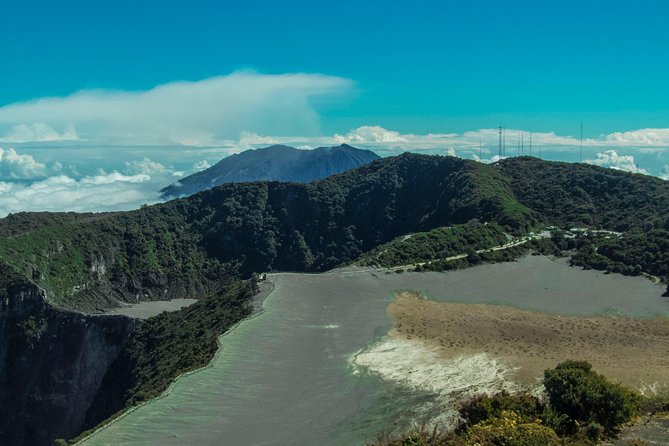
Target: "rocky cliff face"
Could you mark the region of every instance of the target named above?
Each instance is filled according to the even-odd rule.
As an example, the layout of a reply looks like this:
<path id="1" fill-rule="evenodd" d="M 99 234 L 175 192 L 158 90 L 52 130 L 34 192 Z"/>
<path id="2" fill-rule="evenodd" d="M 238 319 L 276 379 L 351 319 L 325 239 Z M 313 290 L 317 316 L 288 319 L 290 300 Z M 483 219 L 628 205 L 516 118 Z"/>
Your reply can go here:
<path id="1" fill-rule="evenodd" d="M 126 339 L 135 327 L 136 321 L 122 316 L 91 316 L 54 308 L 45 301 L 43 290 L 30 282 L 13 275 L 12 271 L 3 267 L 0 271 L 0 445 L 52 445 L 55 438 L 70 438 L 80 432 L 85 414 L 100 388 L 101 381 L 110 364 L 118 355 Z"/>

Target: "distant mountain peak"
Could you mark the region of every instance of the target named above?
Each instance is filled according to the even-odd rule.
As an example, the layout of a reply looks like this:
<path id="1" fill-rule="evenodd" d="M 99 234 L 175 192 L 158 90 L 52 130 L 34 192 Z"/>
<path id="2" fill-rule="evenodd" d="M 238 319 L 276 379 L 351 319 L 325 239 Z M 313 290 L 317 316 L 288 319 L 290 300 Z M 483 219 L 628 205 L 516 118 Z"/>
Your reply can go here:
<path id="1" fill-rule="evenodd" d="M 355 168 L 379 158 L 374 152 L 356 148 L 345 143 L 338 146 L 304 150 L 281 144 L 255 149 L 251 149 L 225 158 L 209 168 L 184 178 L 160 191 L 163 197 L 174 197 L 188 195 L 226 183 L 235 182 L 270 181 L 300 182 L 305 183 L 317 180 Z"/>

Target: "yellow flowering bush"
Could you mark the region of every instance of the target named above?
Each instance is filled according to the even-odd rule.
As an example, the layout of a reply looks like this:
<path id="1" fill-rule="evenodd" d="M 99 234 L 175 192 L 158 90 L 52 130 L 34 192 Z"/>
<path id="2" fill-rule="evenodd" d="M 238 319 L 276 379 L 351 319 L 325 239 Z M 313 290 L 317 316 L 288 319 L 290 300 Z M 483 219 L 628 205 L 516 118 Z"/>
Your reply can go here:
<path id="1" fill-rule="evenodd" d="M 540 419 L 533 422 L 523 422 L 521 416 L 512 411 L 503 411 L 500 417 L 491 419 L 473 426 L 468 430 L 466 444 L 468 446 L 558 446 L 562 443 L 559 438 L 553 430 L 541 424 Z"/>

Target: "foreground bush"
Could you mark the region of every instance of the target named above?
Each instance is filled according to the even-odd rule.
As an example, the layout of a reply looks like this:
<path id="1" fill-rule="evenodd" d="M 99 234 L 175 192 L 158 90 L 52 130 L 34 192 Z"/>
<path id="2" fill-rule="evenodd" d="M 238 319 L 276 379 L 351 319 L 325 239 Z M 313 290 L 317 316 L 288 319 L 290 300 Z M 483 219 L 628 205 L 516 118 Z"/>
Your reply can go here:
<path id="1" fill-rule="evenodd" d="M 557 446 L 563 444 L 554 430 L 541 424 L 541 420 L 536 420 L 532 422 L 524 422 L 523 417 L 516 412 L 503 410 L 500 416 L 478 424 L 469 429 L 467 433 L 464 445 L 471 446 L 479 445 L 484 446 Z"/>
<path id="2" fill-rule="evenodd" d="M 491 396 L 489 395 L 481 395 L 473 398 L 464 403 L 459 410 L 463 423 L 459 430 L 473 426 L 479 423 L 487 421 L 493 418 L 498 418 L 502 416 L 503 412 L 513 412 L 524 420 L 535 420 L 541 417 L 544 411 L 544 406 L 536 397 L 526 394 L 520 394 L 512 395 L 506 392 L 502 392 Z"/>
<path id="3" fill-rule="evenodd" d="M 622 424 L 630 420 L 636 412 L 639 402 L 639 397 L 629 390 L 618 384 L 611 383 L 602 376 L 593 371 L 589 363 L 581 361 L 565 361 L 555 368 L 545 372 L 544 385 L 549 399 L 550 405 L 555 412 L 565 415 L 582 424 L 597 423 L 603 427 L 606 433 L 611 434 L 617 432 Z"/>
<path id="4" fill-rule="evenodd" d="M 472 398 L 460 407 L 461 424 L 453 431 L 441 433 L 435 430 L 418 429 L 398 438 L 382 438 L 376 446 L 589 446 L 597 444 L 601 440 L 616 434 L 624 423 L 630 420 L 638 410 L 640 399 L 638 395 L 620 385 L 611 383 L 594 371 L 589 363 L 580 361 L 566 361 L 553 368 L 545 371 L 544 385 L 548 399 L 545 403 L 535 396 L 524 394 L 511 394 L 504 392 L 493 395 L 483 395 Z M 635 441 L 629 445 L 644 445 L 643 441 Z M 666 406 L 661 402 L 657 402 L 658 409 Z"/>

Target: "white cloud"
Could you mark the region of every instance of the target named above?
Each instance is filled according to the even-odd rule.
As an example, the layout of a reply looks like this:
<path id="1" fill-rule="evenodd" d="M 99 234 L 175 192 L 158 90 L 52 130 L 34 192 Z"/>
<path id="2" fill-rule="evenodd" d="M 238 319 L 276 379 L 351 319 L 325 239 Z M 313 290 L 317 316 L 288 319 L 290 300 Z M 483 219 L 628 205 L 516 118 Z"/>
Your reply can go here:
<path id="1" fill-rule="evenodd" d="M 87 177 L 77 180 L 64 175 L 50 177 L 44 180 L 27 185 L 19 183 L 0 182 L 0 216 L 4 216 L 11 212 L 26 211 L 76 211 L 80 212 L 130 209 L 138 207 L 142 204 L 159 199 L 153 188 L 143 188 L 137 187 L 137 182 L 142 182 L 148 178 L 124 177 L 116 172 L 106 178 L 102 176 Z"/>
<path id="2" fill-rule="evenodd" d="M 96 173 L 78 178 L 61 173 L 63 166 L 58 161 L 48 168 L 27 155 L 20 155 L 11 149 L 4 151 L 0 148 L 0 170 L 6 165 L 2 162 L 7 159 L 21 161 L 25 171 L 20 179 L 30 179 L 29 166 L 38 165 L 34 170 L 41 175 L 32 175 L 33 181 L 15 181 L 18 176 L 7 181 L 0 181 L 0 218 L 11 212 L 28 211 L 66 211 L 89 212 L 135 209 L 142 205 L 161 201 L 159 190 L 185 174 L 147 158 L 126 162 L 122 173 L 118 171 L 107 172 L 99 167 Z M 45 178 L 38 178 L 46 175 L 52 175 Z"/>
<path id="3" fill-rule="evenodd" d="M 497 153 L 499 144 L 499 128 L 480 129 L 461 133 L 429 133 L 423 134 L 403 133 L 376 125 L 366 125 L 351 130 L 344 134 L 335 134 L 331 136 L 306 137 L 302 136 L 272 136 L 244 133 L 237 142 L 238 147 L 247 148 L 253 146 L 276 144 L 300 145 L 312 147 L 345 143 L 370 148 L 376 148 L 396 153 L 406 150 L 422 150 L 433 151 L 438 150 L 444 153 L 450 149 L 465 150 L 478 153 L 480 144 L 484 153 Z M 620 148 L 634 148 L 644 153 L 650 153 L 660 148 L 669 147 L 669 129 L 644 129 L 622 133 L 619 132 L 583 140 L 583 146 L 587 148 L 615 149 Z M 541 148 L 549 148 L 553 151 L 571 151 L 578 150 L 581 144 L 580 138 L 568 135 L 559 135 L 554 132 L 532 132 L 522 129 L 505 129 L 506 152 L 516 154 L 519 137 L 523 137 L 525 153 L 529 155 L 530 145 L 536 152 Z"/>
<path id="4" fill-rule="evenodd" d="M 210 163 L 206 160 L 202 160 L 193 164 L 193 170 L 198 171 L 204 170 L 209 168 L 210 167 L 211 167 Z"/>
<path id="5" fill-rule="evenodd" d="M 278 143 L 278 141 L 275 137 L 262 136 L 252 132 L 245 131 L 241 133 L 239 138 L 238 143 L 241 147 L 246 147 L 258 145 L 273 145 Z"/>
<path id="6" fill-rule="evenodd" d="M 669 181 L 669 165 L 665 165 L 662 169 L 661 171 L 660 178 L 664 179 Z"/>
<path id="7" fill-rule="evenodd" d="M 167 169 L 161 164 L 157 162 L 151 161 L 148 157 L 144 157 L 142 160 L 136 161 L 125 161 L 125 172 L 131 175 L 142 174 L 148 174 L 161 173 L 166 172 Z"/>
<path id="8" fill-rule="evenodd" d="M 499 161 L 508 158 L 503 156 L 495 155 L 488 159 L 489 158 L 482 158 L 475 154 L 472 154 L 472 159 L 479 162 L 488 164 L 495 163 Z"/>
<path id="9" fill-rule="evenodd" d="M 51 127 L 43 123 L 33 123 L 31 124 L 22 124 L 16 125 L 10 128 L 6 136 L 0 138 L 0 142 L 14 143 L 37 142 L 76 141 L 79 139 L 75 129 L 71 124 L 66 126 L 63 132 L 59 133 Z"/>
<path id="10" fill-rule="evenodd" d="M 245 134 L 236 142 L 239 146 L 244 147 L 273 144 L 303 145 L 313 147 L 328 145 L 336 145 L 344 143 L 365 147 L 386 150 L 392 153 L 396 153 L 407 150 L 421 150 L 446 152 L 451 148 L 459 150 L 479 151 L 479 146 L 483 146 L 481 152 L 490 153 L 496 153 L 499 145 L 499 128 L 482 129 L 460 133 L 430 133 L 424 134 L 402 133 L 398 131 L 386 129 L 377 125 L 372 126 L 362 126 L 351 130 L 345 134 L 335 134 L 331 136 L 306 137 L 302 136 L 267 136 L 255 134 L 250 135 Z M 505 129 L 507 150 L 515 153 L 516 141 L 520 134 L 524 134 L 525 148 L 529 153 L 530 138 L 535 149 L 539 146 L 567 147 L 571 150 L 580 144 L 579 139 L 569 136 L 558 136 L 554 132 L 534 133 L 518 129 Z M 584 139 L 583 146 L 597 146 L 606 144 L 604 140 Z"/>
<path id="11" fill-rule="evenodd" d="M 27 211 L 74 211 L 79 212 L 125 210 L 137 208 L 143 204 L 154 203 L 160 201 L 158 190 L 170 182 L 167 176 L 152 176 L 145 174 L 126 175 L 116 171 L 109 173 L 102 173 L 77 179 L 64 175 L 58 175 L 28 184 L 16 182 L 0 182 L 0 218 L 12 212 Z"/>
<path id="12" fill-rule="evenodd" d="M 104 185 L 116 183 L 143 183 L 151 180 L 151 176 L 145 174 L 125 175 L 119 172 L 115 171 L 108 174 L 104 172 L 101 172 L 97 175 L 84 177 L 78 180 L 71 180 L 72 182 L 76 182 L 82 185 Z M 70 177 L 60 176 L 60 178 L 64 181 Z"/>
<path id="13" fill-rule="evenodd" d="M 0 148 L 0 178 L 21 179 L 31 179 L 45 176 L 47 173 L 47 169 L 45 165 L 36 161 L 32 156 L 18 154 L 13 148 L 5 149 Z"/>
<path id="14" fill-rule="evenodd" d="M 646 174 L 648 173 L 645 169 L 640 169 L 635 161 L 634 155 L 619 155 L 615 150 L 609 150 L 603 153 L 597 153 L 595 159 L 586 160 L 583 162 L 590 164 L 630 172 Z"/>
<path id="15" fill-rule="evenodd" d="M 343 78 L 314 74 L 299 74 L 266 75 L 248 72 L 240 72 L 194 82 L 176 82 L 160 85 L 150 90 L 137 92 L 96 90 L 84 90 L 65 97 L 44 98 L 0 107 L 0 130 L 8 131 L 7 140 L 36 141 L 63 139 L 81 139 L 90 142 L 109 144 L 154 144 L 215 145 L 226 139 L 237 138 L 242 132 L 253 131 L 269 134 L 313 134 L 318 132 L 319 118 L 309 101 L 310 97 L 344 92 L 352 86 L 351 82 Z M 54 128 L 66 128 L 63 134 L 55 133 Z"/>
<path id="16" fill-rule="evenodd" d="M 373 143 L 390 144 L 394 145 L 399 144 L 405 144 L 409 142 L 409 138 L 416 136 L 414 135 L 401 136 L 400 132 L 389 130 L 377 125 L 378 126 L 362 126 L 350 131 L 344 135 L 334 134 L 334 141 L 338 143 L 362 144 Z"/>
<path id="17" fill-rule="evenodd" d="M 606 141 L 614 144 L 618 146 L 669 146 L 669 129 L 665 128 L 655 128 L 657 129 L 648 128 L 646 129 L 642 129 L 624 132 L 615 132 L 606 136 Z"/>

